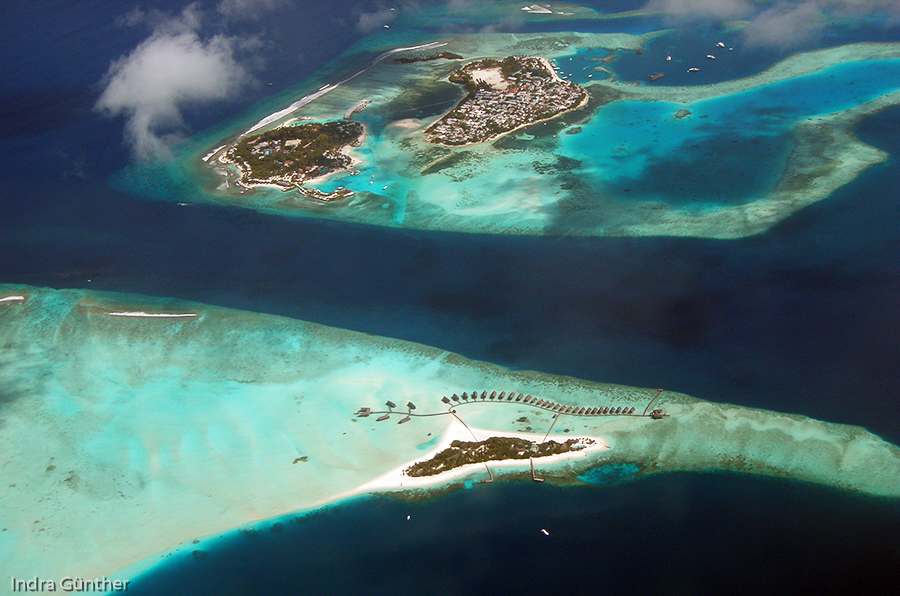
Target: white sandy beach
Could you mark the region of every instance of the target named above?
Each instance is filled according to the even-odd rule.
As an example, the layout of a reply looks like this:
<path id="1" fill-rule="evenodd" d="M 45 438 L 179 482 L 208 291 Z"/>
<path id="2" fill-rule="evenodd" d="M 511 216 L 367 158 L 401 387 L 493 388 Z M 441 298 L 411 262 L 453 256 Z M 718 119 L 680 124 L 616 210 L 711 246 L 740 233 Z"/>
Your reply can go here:
<path id="1" fill-rule="evenodd" d="M 375 479 L 360 486 L 353 494 L 365 493 L 373 491 L 415 488 L 435 487 L 472 474 L 485 474 L 485 465 L 481 463 L 462 466 L 434 476 L 412 477 L 405 474 L 404 470 L 415 463 L 432 459 L 436 454 L 446 449 L 456 440 L 467 442 L 475 440 L 482 441 L 492 437 L 513 437 L 540 443 L 544 434 L 515 432 L 507 430 L 490 430 L 471 427 L 467 428 L 453 417 L 450 421 L 437 446 L 425 455 L 402 465 Z M 547 440 L 585 439 L 592 443 L 583 449 L 534 459 L 535 471 L 547 466 L 573 460 L 586 458 L 598 451 L 609 450 L 609 444 L 599 437 L 554 437 Z M 487 462 L 491 469 L 502 468 L 530 468 L 529 459 L 519 460 L 501 460 Z"/>
<path id="2" fill-rule="evenodd" d="M 645 408 L 657 390 L 592 383 L 530 372 L 516 372 L 423 346 L 276 317 L 170 301 L 155 309 L 149 299 L 70 290 L 57 291 L 5 286 L 0 296 L 28 296 L 28 301 L 5 301 L 0 326 L 0 381 L 7 390 L 0 447 L 5 459 L 0 475 L 0 568 L 14 577 L 108 576 L 128 579 L 167 555 L 195 549 L 191 541 L 367 492 L 408 488 L 401 470 L 456 438 L 471 438 L 450 414 L 415 418 L 404 424 L 353 416 L 359 408 L 414 401 L 421 414 L 446 411 L 439 399 L 464 387 L 518 390 L 561 403 L 586 406 L 627 405 Z M 663 470 L 731 469 L 728 462 L 741 461 L 741 472 L 782 475 L 875 495 L 900 497 L 900 450 L 863 430 L 799 417 L 706 402 L 667 391 L 657 403 L 672 415 L 661 422 L 638 416 L 560 416 L 548 439 L 589 437 L 597 443 L 581 452 L 535 459 L 536 472 L 576 473 L 614 458 Z M 540 439 L 553 422 L 551 413 L 518 402 L 463 403 L 454 408 L 479 439 L 495 434 Z M 480 465 L 422 481 L 430 487 L 485 469 Z M 191 318 L 108 316 L 110 312 L 197 313 Z M 490 462 L 491 469 L 527 469 L 525 461 Z"/>

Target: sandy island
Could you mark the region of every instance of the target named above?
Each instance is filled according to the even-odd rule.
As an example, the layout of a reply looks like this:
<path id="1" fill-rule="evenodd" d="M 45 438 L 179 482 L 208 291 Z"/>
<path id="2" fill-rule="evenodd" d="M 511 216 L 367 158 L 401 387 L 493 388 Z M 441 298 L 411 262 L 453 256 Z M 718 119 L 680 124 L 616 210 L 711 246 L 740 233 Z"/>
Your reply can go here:
<path id="1" fill-rule="evenodd" d="M 498 367 L 425 346 L 287 319 L 176 301 L 71 290 L 0 286 L 0 296 L 28 296 L 28 301 L 4 301 L 0 329 L 0 378 L 10 397 L 4 404 L 0 449 L 5 458 L 0 473 L 0 567 L 14 577 L 103 576 L 128 580 L 167 556 L 185 556 L 227 531 L 269 526 L 280 516 L 293 516 L 347 496 L 412 488 L 402 470 L 456 438 L 470 439 L 439 399 L 465 388 L 513 389 L 559 403 L 586 406 L 663 407 L 672 417 L 657 421 L 645 416 L 561 416 L 523 403 L 482 401 L 455 406 L 458 416 L 481 437 L 500 435 L 538 438 L 551 427 L 550 440 L 591 437 L 597 444 L 580 452 L 533 460 L 541 477 L 571 482 L 595 466 L 631 462 L 643 473 L 684 470 L 725 470 L 803 480 L 866 494 L 900 499 L 900 449 L 861 428 L 820 422 L 806 417 L 702 401 L 674 392 L 604 384 Z M 360 407 L 382 408 L 388 399 L 398 404 L 416 403 L 420 415 L 401 425 L 396 415 L 385 421 L 353 416 Z M 479 465 L 415 482 L 435 487 L 485 469 Z M 110 312 L 195 313 L 196 317 L 109 316 Z M 520 472 L 529 463 L 522 461 L 488 463 L 491 469 Z"/>
<path id="2" fill-rule="evenodd" d="M 373 491 L 433 487 L 449 483 L 454 480 L 478 473 L 485 474 L 485 463 L 468 464 L 433 476 L 413 477 L 406 475 L 404 471 L 414 463 L 430 460 L 438 453 L 449 447 L 453 441 L 483 441 L 491 437 L 510 437 L 519 438 L 538 443 L 542 442 L 544 434 L 480 429 L 466 426 L 452 418 L 436 447 L 422 457 L 410 461 L 369 482 L 362 485 L 351 494 L 367 493 Z M 559 463 L 588 457 L 598 451 L 609 450 L 609 444 L 599 437 L 565 436 L 564 440 L 573 439 L 588 439 L 594 443 L 582 449 L 560 454 L 533 459 L 536 470 Z M 530 468 L 529 459 L 490 460 L 487 464 L 492 470 L 499 468 Z M 553 435 L 548 440 L 564 439 Z"/>

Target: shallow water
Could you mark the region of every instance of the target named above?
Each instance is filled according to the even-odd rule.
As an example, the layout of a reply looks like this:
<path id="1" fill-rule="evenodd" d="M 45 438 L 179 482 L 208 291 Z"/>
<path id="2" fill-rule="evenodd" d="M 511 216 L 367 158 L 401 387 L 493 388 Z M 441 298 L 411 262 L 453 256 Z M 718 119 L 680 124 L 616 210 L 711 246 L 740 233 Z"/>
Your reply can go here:
<path id="1" fill-rule="evenodd" d="M 110 187 L 106 180 L 130 159 L 121 141 L 121 124 L 89 111 L 109 62 L 136 47 L 147 31 L 105 27 L 123 11 L 119 3 L 93 2 L 89 10 L 65 11 L 62 2 L 15 5 L 3 23 L 5 101 L 0 167 L 4 180 L 0 229 L 0 281 L 170 296 L 294 317 L 434 345 L 471 357 L 521 368 L 640 386 L 660 386 L 703 397 L 863 426 L 896 443 L 900 441 L 896 336 L 900 336 L 896 299 L 900 292 L 898 205 L 896 194 L 899 112 L 895 108 L 864 120 L 857 130 L 862 140 L 892 153 L 890 161 L 872 168 L 821 203 L 806 208 L 763 235 L 737 241 L 674 239 L 550 239 L 404 231 L 310 219 L 291 219 L 210 205 L 177 206 L 191 191 L 143 187 L 140 194 Z M 607 488 L 483 487 L 457 495 L 455 510 L 444 500 L 417 506 L 412 517 L 430 517 L 418 537 L 399 548 L 392 540 L 395 518 L 405 523 L 406 505 L 365 503 L 332 525 L 312 515 L 296 534 L 260 535 L 250 548 L 236 536 L 237 556 L 227 563 L 208 557 L 209 567 L 200 579 L 183 566 L 156 570 L 165 592 L 201 593 L 217 577 L 223 593 L 301 593 L 306 585 L 325 592 L 427 591 L 440 593 L 569 588 L 582 591 L 604 586 L 614 593 L 694 591 L 707 593 L 804 591 L 874 593 L 896 581 L 898 520 L 894 508 L 827 491 L 725 476 L 677 476 Z M 314 18 L 276 21 L 265 76 L 277 91 L 288 89 L 346 50 L 359 36 L 324 5 Z M 293 90 L 263 106 L 272 91 L 265 84 L 228 104 L 189 111 L 192 132 L 238 117 L 252 123 L 296 95 Z M 694 82 L 712 82 L 758 72 L 785 55 L 775 52 L 750 58 L 723 74 L 705 66 Z M 868 39 L 896 41 L 896 30 L 872 28 L 820 41 L 820 45 Z M 626 80 L 643 80 L 651 69 L 637 56 L 624 53 L 615 66 Z M 566 540 L 564 548 L 527 542 L 542 526 Z M 669 38 L 657 38 L 643 58 L 664 58 Z M 518 511 L 539 522 L 534 532 L 520 533 Z M 266 564 L 295 553 L 304 557 L 273 569 Z M 657 84 L 690 83 L 669 72 Z M 533 574 L 533 557 L 539 557 L 549 573 Z M 690 51 L 702 58 L 707 41 L 697 41 Z M 154 7 L 181 10 L 178 2 L 153 2 Z M 532 544 L 521 559 L 514 554 L 522 544 Z M 303 573 L 314 564 L 330 573 Z M 564 519 L 562 531 L 544 520 Z"/>

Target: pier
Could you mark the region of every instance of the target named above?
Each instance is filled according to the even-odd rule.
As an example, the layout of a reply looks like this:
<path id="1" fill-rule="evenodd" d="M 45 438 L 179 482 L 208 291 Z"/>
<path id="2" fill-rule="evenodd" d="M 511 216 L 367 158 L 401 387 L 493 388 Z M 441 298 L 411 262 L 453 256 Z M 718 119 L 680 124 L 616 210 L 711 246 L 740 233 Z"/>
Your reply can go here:
<path id="1" fill-rule="evenodd" d="M 343 117 L 346 121 L 347 120 L 351 119 L 353 115 L 357 112 L 364 110 L 369 104 L 372 101 L 368 99 L 365 99 L 358 102 L 349 108 L 345 113 Z"/>
<path id="2" fill-rule="evenodd" d="M 560 415 L 587 417 L 627 416 L 632 417 L 647 417 L 653 420 L 661 420 L 670 415 L 659 408 L 651 410 L 651 406 L 659 399 L 664 389 L 658 389 L 656 394 L 647 404 L 641 413 L 637 415 L 635 406 L 583 406 L 563 404 L 521 393 L 501 391 L 482 391 L 464 392 L 460 395 L 456 393 L 441 398 L 441 402 L 450 407 L 447 411 L 425 414 L 412 413 L 417 408 L 412 402 L 408 402 L 406 416 L 400 423 L 406 422 L 412 417 L 422 417 L 455 414 L 454 408 L 473 403 L 499 403 L 525 405 L 555 413 L 554 424 Z M 394 408 L 398 407 L 393 402 L 387 401 L 387 411 L 374 411 L 367 407 L 362 407 L 355 415 L 359 417 L 367 417 L 372 414 L 382 414 L 376 421 L 386 420 L 394 413 L 400 414 Z"/>

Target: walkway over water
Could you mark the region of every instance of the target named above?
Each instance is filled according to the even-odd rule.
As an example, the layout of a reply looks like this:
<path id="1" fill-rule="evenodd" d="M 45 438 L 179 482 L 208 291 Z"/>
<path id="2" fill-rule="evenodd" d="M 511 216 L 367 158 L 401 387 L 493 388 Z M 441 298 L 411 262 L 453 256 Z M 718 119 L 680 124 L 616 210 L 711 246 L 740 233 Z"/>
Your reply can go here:
<path id="1" fill-rule="evenodd" d="M 393 413 L 407 415 L 400 423 L 408 421 L 409 417 L 424 417 L 454 414 L 454 408 L 467 404 L 480 403 L 508 403 L 525 405 L 546 410 L 560 415 L 583 416 L 624 416 L 649 417 L 657 420 L 669 415 L 658 409 L 653 410 L 648 414 L 649 408 L 664 390 L 659 389 L 654 397 L 648 403 L 642 413 L 636 414 L 636 408 L 625 406 L 608 406 L 586 407 L 558 403 L 515 392 L 493 391 L 489 393 L 486 391 L 463 392 L 461 396 L 455 393 L 449 397 L 444 396 L 441 401 L 451 408 L 446 411 L 424 414 L 418 414 L 411 412 L 417 408 L 410 402 L 407 406 L 407 412 L 395 410 L 396 405 L 391 402 L 387 402 L 388 410 L 380 411 L 374 411 L 367 407 L 360 408 L 355 414 L 360 417 L 366 417 L 372 414 L 380 414 L 378 421 L 386 420 Z"/>

